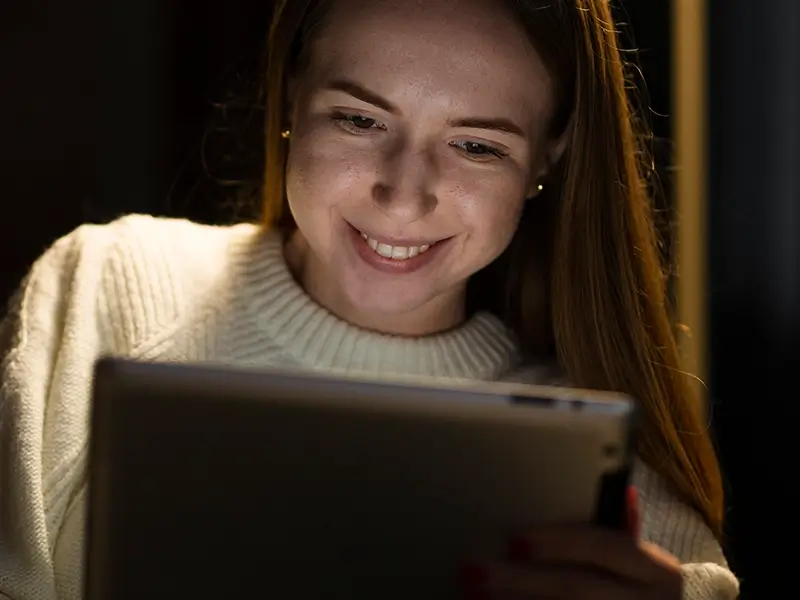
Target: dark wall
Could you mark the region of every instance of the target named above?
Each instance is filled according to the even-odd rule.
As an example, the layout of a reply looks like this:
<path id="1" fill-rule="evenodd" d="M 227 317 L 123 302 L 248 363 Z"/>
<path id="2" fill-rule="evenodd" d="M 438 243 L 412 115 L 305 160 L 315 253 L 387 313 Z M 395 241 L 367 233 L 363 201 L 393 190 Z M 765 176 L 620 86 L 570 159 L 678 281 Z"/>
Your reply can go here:
<path id="1" fill-rule="evenodd" d="M 711 188 L 709 212 L 711 261 L 710 302 L 711 388 L 724 465 L 731 486 L 730 541 L 743 582 L 743 599 L 766 597 L 769 590 L 792 590 L 797 564 L 795 509 L 800 504 L 794 476 L 798 471 L 798 440 L 797 375 L 800 364 L 800 250 L 798 246 L 800 187 L 800 47 L 797 33 L 800 22 L 800 4 L 795 0 L 756 2 L 748 0 L 710 0 L 711 49 Z M 770 551 L 774 544 L 787 544 L 786 551 Z"/>
<path id="2" fill-rule="evenodd" d="M 28 263 L 48 242 L 78 221 L 93 198 L 92 190 L 95 146 L 96 76 L 94 66 L 96 51 L 96 3 L 91 1 L 72 3 L 38 1 L 8 2 L 0 4 L 0 129 L 3 133 L 0 139 L 0 256 L 4 260 L 0 275 L 0 297 L 5 298 L 11 286 L 22 274 Z"/>
<path id="3" fill-rule="evenodd" d="M 253 104 L 272 2 L 261 0 L 237 0 L 232 2 L 175 0 L 168 2 L 121 2 L 100 17 L 107 28 L 102 43 L 107 55 L 100 65 L 98 94 L 103 108 L 98 142 L 106 151 L 99 158 L 100 175 L 98 195 L 102 204 L 98 217 L 106 218 L 134 210 L 216 221 L 222 218 L 219 208 L 225 194 L 218 181 L 232 174 L 219 163 L 221 147 L 230 145 L 223 129 L 238 122 L 241 103 Z M 144 47 L 135 37 L 143 30 L 154 31 L 152 43 Z M 247 152 L 240 152 L 235 159 L 246 163 Z M 260 143 L 260 127 L 251 136 Z"/>

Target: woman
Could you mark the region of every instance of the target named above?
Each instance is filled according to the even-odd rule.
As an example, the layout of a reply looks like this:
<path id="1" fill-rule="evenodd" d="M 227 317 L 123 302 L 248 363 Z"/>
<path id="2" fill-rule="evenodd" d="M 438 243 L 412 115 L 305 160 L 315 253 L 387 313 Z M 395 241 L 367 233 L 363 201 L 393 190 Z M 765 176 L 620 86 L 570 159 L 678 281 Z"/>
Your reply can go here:
<path id="1" fill-rule="evenodd" d="M 0 449 L 0 592 L 13 600 L 79 598 L 80 586 L 88 405 L 92 362 L 103 353 L 149 360 L 195 361 L 468 379 L 524 379 L 546 384 L 564 376 L 571 384 L 624 391 L 640 400 L 645 418 L 635 479 L 641 500 L 640 536 L 568 526 L 519 533 L 506 560 L 467 569 L 467 590 L 473 597 L 730 599 L 739 585 L 727 568 L 718 540 L 722 532 L 723 502 L 718 464 L 678 357 L 668 317 L 662 275 L 614 27 L 606 0 L 320 0 L 280 1 L 269 42 L 264 224 L 219 228 L 132 215 L 105 226 L 85 226 L 57 242 L 34 266 L 5 325 Z"/>

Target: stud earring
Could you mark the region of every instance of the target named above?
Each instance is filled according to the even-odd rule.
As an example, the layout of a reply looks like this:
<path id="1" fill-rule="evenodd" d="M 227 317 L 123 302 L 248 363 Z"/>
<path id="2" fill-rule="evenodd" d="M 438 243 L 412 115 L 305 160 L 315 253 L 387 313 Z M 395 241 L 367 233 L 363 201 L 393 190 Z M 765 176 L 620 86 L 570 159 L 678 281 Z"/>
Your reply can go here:
<path id="1" fill-rule="evenodd" d="M 288 129 L 281 131 L 281 136 L 283 139 L 287 139 L 290 138 L 291 132 L 292 131 Z"/>
<path id="2" fill-rule="evenodd" d="M 544 188 L 544 185 L 542 184 L 538 184 L 537 189 L 540 192 L 542 192 Z"/>

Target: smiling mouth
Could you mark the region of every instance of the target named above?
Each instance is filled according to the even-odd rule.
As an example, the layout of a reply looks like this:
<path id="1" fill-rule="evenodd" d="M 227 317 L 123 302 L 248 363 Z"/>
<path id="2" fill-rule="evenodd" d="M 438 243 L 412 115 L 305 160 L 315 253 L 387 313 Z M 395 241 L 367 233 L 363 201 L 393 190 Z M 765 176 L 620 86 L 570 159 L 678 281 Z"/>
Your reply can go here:
<path id="1" fill-rule="evenodd" d="M 430 248 L 438 243 L 418 245 L 419 246 L 411 246 L 391 245 L 380 241 L 363 232 L 359 232 L 361 237 L 368 246 L 376 253 L 385 258 L 401 261 L 413 258 L 428 251 Z"/>

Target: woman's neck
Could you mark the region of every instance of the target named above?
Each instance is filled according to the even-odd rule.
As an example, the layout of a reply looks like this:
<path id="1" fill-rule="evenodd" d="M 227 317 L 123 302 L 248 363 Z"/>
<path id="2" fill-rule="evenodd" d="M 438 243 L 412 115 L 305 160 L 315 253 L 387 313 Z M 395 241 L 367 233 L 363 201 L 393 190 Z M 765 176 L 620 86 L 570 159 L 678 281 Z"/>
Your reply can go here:
<path id="1" fill-rule="evenodd" d="M 462 325 L 465 319 L 465 304 L 466 286 L 447 294 L 440 295 L 414 311 L 405 313 L 366 312 L 352 305 L 334 282 L 330 280 L 324 265 L 319 261 L 311 250 L 304 236 L 295 231 L 288 239 L 284 249 L 286 261 L 290 271 L 297 282 L 313 300 L 344 321 L 360 328 L 380 333 L 406 337 L 423 337 L 448 331 Z"/>

